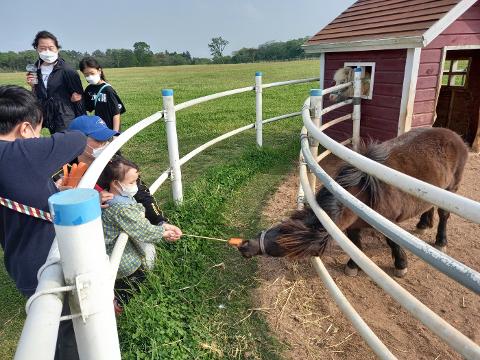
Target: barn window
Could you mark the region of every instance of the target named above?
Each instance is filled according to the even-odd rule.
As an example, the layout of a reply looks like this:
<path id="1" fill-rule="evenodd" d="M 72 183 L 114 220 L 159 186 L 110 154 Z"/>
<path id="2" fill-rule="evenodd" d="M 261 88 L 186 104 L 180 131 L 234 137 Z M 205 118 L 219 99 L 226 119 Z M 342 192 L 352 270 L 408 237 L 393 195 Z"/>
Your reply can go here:
<path id="1" fill-rule="evenodd" d="M 442 86 L 459 87 L 466 87 L 467 82 L 468 78 L 468 73 L 471 61 L 471 57 L 466 59 L 459 59 L 445 60 L 443 69 L 442 82 Z"/>
<path id="2" fill-rule="evenodd" d="M 373 93 L 374 82 L 375 68 L 375 62 L 345 62 L 343 66 L 353 68 L 360 67 L 362 70 L 362 79 L 367 79 L 363 83 L 362 90 L 366 94 L 362 94 L 362 99 L 372 99 Z M 365 88 L 366 84 L 368 86 Z"/>

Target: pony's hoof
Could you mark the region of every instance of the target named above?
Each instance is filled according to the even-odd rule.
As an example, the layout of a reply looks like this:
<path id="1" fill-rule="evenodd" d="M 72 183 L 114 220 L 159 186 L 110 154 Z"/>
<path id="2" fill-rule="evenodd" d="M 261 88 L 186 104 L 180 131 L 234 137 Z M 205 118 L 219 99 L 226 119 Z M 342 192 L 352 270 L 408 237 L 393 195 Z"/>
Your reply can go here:
<path id="1" fill-rule="evenodd" d="M 444 252 L 442 253 L 447 253 L 447 248 L 446 244 L 445 246 L 440 246 L 435 244 L 434 247 L 440 251 Z"/>
<path id="2" fill-rule="evenodd" d="M 399 278 L 403 278 L 407 273 L 407 268 L 401 269 L 396 269 L 395 267 L 394 272 L 394 276 Z"/>
<path id="3" fill-rule="evenodd" d="M 426 233 L 428 229 L 426 228 L 419 228 L 417 227 L 414 231 L 414 233 L 421 235 Z"/>
<path id="4" fill-rule="evenodd" d="M 352 277 L 357 276 L 358 272 L 358 268 L 351 268 L 347 265 L 346 264 L 344 271 L 347 276 L 351 276 Z"/>

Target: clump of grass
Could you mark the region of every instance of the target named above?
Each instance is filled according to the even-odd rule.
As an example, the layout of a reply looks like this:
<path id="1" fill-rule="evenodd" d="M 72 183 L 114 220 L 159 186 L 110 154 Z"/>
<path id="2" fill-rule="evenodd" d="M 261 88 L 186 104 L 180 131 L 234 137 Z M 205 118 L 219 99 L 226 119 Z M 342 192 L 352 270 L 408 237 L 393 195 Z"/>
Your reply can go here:
<path id="1" fill-rule="evenodd" d="M 24 308 L 25 300 L 21 294 L 16 290 L 12 280 L 11 280 L 6 272 L 0 271 L 0 325 L 0 359 L 6 359 L 13 358 L 13 354 L 16 348 L 16 344 L 19 338 L 25 317 Z M 0 247 L 0 258 L 3 258 L 3 253 Z"/>

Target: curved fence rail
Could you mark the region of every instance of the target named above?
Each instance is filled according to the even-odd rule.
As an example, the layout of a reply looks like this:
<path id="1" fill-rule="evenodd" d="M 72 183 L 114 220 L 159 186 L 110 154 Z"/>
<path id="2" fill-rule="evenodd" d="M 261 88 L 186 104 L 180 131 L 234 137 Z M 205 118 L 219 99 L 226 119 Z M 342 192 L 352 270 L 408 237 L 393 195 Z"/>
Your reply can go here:
<path id="1" fill-rule="evenodd" d="M 396 300 L 408 311 L 442 339 L 453 347 L 456 351 L 470 359 L 476 359 L 480 357 L 480 348 L 475 343 L 452 326 L 432 311 L 402 287 L 381 269 L 350 241 L 346 235 L 341 231 L 324 211 L 319 206 L 311 189 L 306 176 L 306 166 L 302 165 L 300 175 L 305 194 L 306 199 L 324 227 L 341 248 L 351 257 L 360 268 L 392 297 Z"/>
<path id="2" fill-rule="evenodd" d="M 258 140 L 262 138 L 261 125 L 301 115 L 300 111 L 263 120 L 261 103 L 262 99 L 262 89 L 318 81 L 319 77 L 286 81 L 261 85 L 261 73 L 256 73 L 256 85 L 222 92 L 187 101 L 173 106 L 173 91 L 169 90 L 163 93 L 164 109 L 140 121 L 125 131 L 111 143 L 91 165 L 79 183 L 79 188 L 93 188 L 106 165 L 122 146 L 141 131 L 163 118 L 166 123 L 169 154 L 172 146 L 176 147 L 176 156 L 169 156 L 171 166 L 149 187 L 152 193 L 156 192 L 161 185 L 170 177 L 173 188 L 180 175 L 180 166 L 214 144 L 255 127 L 257 135 L 257 144 L 261 146 Z M 81 359 L 120 359 L 118 341 L 112 307 L 99 310 L 93 304 L 94 310 L 87 306 L 92 306 L 92 298 L 88 304 L 88 289 L 81 290 L 77 285 L 96 284 L 96 277 L 80 281 L 83 274 L 79 274 L 75 281 L 69 280 L 69 287 L 63 287 L 64 283 L 58 243 L 67 239 L 55 239 L 46 262 L 39 272 L 39 283 L 36 294 L 29 300 L 29 309 L 15 357 L 16 360 L 32 359 L 49 360 L 53 358 L 64 293 L 66 289 L 74 293 L 70 298 L 74 303 L 74 309 L 82 311 L 67 318 L 74 320 L 75 331 Z M 256 123 L 247 125 L 220 136 L 202 145 L 179 159 L 175 125 L 175 112 L 215 99 L 251 91 L 256 91 Z M 108 282 L 101 285 L 113 288 L 113 284 L 122 254 L 128 239 L 127 234 L 120 234 L 110 257 Z M 97 314 L 107 313 L 102 319 L 101 325 L 95 318 Z"/>
<path id="3" fill-rule="evenodd" d="M 321 167 L 317 162 L 332 153 L 345 161 L 370 174 L 417 197 L 427 201 L 435 198 L 434 204 L 478 223 L 480 216 L 480 204 L 471 200 L 438 188 L 413 178 L 368 159 L 338 143 L 322 132 L 326 129 L 350 118 L 355 119 L 355 111 L 351 116 L 347 115 L 321 126 L 317 125 L 311 117 L 311 113 L 320 111 L 322 115 L 347 103 L 323 109 L 312 109 L 320 103 L 311 97 L 305 101 L 302 113 L 304 124 L 301 137 L 301 154 L 302 158 L 300 169 L 301 188 L 309 205 L 330 235 L 351 258 L 381 287 L 413 315 L 458 352 L 469 359 L 480 359 L 480 347 L 425 306 L 380 269 L 360 250 L 355 246 L 320 207 L 316 201 L 313 191 L 316 187 L 308 180 L 307 169 L 311 171 L 335 197 L 364 220 L 396 243 L 406 248 L 436 268 L 476 293 L 480 293 L 480 274 L 472 269 L 427 244 L 381 216 L 337 184 Z M 326 276 L 325 271 L 318 259 L 313 259 L 315 268 L 329 289 L 332 285 Z M 317 140 L 326 149 L 319 157 L 312 151 L 312 138 Z M 372 336 L 370 332 L 352 322 L 368 343 L 367 336 Z M 343 310 L 341 296 L 332 294 L 339 307 Z M 354 143 L 357 134 L 354 123 L 352 139 L 345 141 Z M 357 91 L 352 103 L 360 103 L 360 98 Z M 373 351 L 382 358 L 389 358 L 388 354 L 380 355 L 371 344 Z M 437 197 L 443 195 L 443 200 Z"/>
<path id="4" fill-rule="evenodd" d="M 475 223 L 480 223 L 480 203 L 443 189 L 437 187 L 417 179 L 411 177 L 365 157 L 341 145 L 329 137 L 316 127 L 310 119 L 303 115 L 305 127 L 308 129 L 309 135 L 317 139 L 323 147 L 329 150 L 335 155 L 365 172 L 416 197 L 426 201 L 443 209 L 447 210 Z"/>
<path id="5" fill-rule="evenodd" d="M 319 257 L 312 257 L 311 261 L 314 268 L 317 272 L 324 283 L 327 289 L 340 309 L 362 337 L 378 357 L 382 359 L 397 359 L 388 349 L 369 327 L 361 317 L 355 310 L 335 283 L 325 267 Z"/>
<path id="6" fill-rule="evenodd" d="M 217 143 L 243 132 L 247 130 L 255 128 L 255 124 L 250 124 L 232 131 L 224 134 L 204 144 L 193 150 L 181 158 L 180 159 L 180 165 L 183 165 L 190 160 L 195 156 L 199 154 L 203 151 Z M 151 193 L 155 193 L 162 184 L 167 180 L 171 170 L 169 167 L 165 172 L 161 174 L 159 178 L 151 185 L 149 189 Z M 267 124 L 273 122 L 297 116 L 301 115 L 301 112 L 297 112 L 288 114 L 272 118 L 262 121 L 263 124 Z"/>
<path id="7" fill-rule="evenodd" d="M 442 272 L 476 293 L 480 295 L 480 274 L 472 269 L 454 259 L 407 232 L 397 225 L 386 219 L 371 209 L 348 192 L 330 178 L 314 159 L 308 150 L 308 142 L 306 132 L 303 134 L 302 147 L 303 154 L 310 168 L 322 182 L 342 203 L 350 208 L 360 217 L 399 245 L 406 248 L 410 251 Z M 426 183 L 408 176 L 401 173 L 403 177 L 409 178 L 413 184 L 420 186 Z M 308 110 L 304 110 L 303 115 L 304 122 L 312 127 L 309 115 Z M 344 148 L 349 152 L 359 156 L 365 160 L 373 161 L 364 157 L 329 138 L 331 141 Z M 384 178 L 389 176 L 385 173 L 394 170 L 375 162 L 376 165 L 382 165 L 382 170 L 381 174 Z M 461 201 L 467 200 L 475 203 L 478 207 L 480 204 L 468 199 L 464 198 L 459 195 L 454 194 Z M 437 191 L 441 190 L 449 194 L 452 193 L 429 185 Z M 402 188 L 402 184 L 390 184 Z M 330 151 L 335 154 L 330 148 L 325 147 Z M 376 173 L 371 174 L 377 177 Z"/>

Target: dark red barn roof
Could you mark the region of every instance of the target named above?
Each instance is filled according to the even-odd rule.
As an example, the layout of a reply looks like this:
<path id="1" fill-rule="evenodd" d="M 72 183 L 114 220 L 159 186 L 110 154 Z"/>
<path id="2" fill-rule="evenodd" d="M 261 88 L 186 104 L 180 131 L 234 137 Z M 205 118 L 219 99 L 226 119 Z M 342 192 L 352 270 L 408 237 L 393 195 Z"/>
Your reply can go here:
<path id="1" fill-rule="evenodd" d="M 332 51 L 351 51 L 358 47 L 362 50 L 373 48 L 383 49 L 390 48 L 424 47 L 476 2 L 476 0 L 358 0 L 333 21 L 307 41 L 304 47 L 307 52 Z"/>

